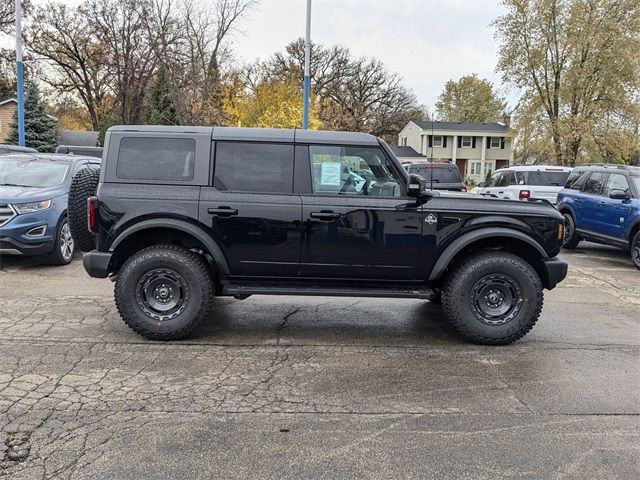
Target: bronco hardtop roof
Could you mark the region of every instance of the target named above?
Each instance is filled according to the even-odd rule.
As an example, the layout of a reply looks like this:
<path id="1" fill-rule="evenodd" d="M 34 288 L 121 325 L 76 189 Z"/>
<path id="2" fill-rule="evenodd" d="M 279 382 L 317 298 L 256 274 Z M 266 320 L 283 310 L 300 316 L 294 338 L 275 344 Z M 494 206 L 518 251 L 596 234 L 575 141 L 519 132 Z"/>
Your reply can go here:
<path id="1" fill-rule="evenodd" d="M 213 141 L 243 141 L 299 143 L 333 144 L 371 146 L 378 146 L 379 142 L 377 137 L 366 133 L 289 129 L 254 128 L 234 127 L 210 127 L 180 126 L 120 125 L 111 127 L 108 131 L 151 133 L 166 134 L 177 133 L 186 134 L 190 133 L 201 134 L 210 134 Z"/>

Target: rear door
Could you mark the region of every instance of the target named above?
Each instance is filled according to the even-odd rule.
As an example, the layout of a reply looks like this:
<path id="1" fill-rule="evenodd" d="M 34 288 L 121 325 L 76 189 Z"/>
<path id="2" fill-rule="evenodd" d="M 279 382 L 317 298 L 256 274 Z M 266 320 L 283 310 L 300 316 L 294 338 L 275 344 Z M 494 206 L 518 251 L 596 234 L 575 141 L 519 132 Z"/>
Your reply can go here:
<path id="1" fill-rule="evenodd" d="M 294 144 L 282 143 L 227 141 L 217 141 L 215 145 L 214 175 L 212 185 L 201 189 L 199 212 L 200 221 L 209 226 L 211 235 L 222 249 L 228 263 L 232 276 L 253 277 L 295 277 L 298 273 L 301 239 L 301 198 L 293 193 L 294 153 Z"/>
<path id="2" fill-rule="evenodd" d="M 301 255 L 300 271 L 302 277 L 321 278 L 411 280 L 415 278 L 420 249 L 423 216 L 421 207 L 415 199 L 406 196 L 406 179 L 380 148 L 371 146 L 311 145 L 302 147 L 300 158 L 310 170 L 308 177 L 310 181 L 308 192 L 301 195 L 303 204 L 304 238 Z"/>
<path id="3" fill-rule="evenodd" d="M 609 197 L 612 190 L 620 190 L 625 191 L 631 198 L 632 192 L 627 177 L 619 173 L 610 173 L 605 186 L 602 197 L 598 201 L 598 213 L 594 228 L 597 233 L 622 239 L 626 230 L 627 226 L 631 220 L 632 210 L 631 200 L 617 200 Z"/>
<path id="4" fill-rule="evenodd" d="M 597 230 L 597 225 L 602 215 L 599 203 L 604 198 L 602 196 L 608 173 L 604 172 L 592 172 L 586 180 L 583 186 L 580 198 L 580 206 L 579 215 L 577 219 L 577 228 L 593 232 Z"/>

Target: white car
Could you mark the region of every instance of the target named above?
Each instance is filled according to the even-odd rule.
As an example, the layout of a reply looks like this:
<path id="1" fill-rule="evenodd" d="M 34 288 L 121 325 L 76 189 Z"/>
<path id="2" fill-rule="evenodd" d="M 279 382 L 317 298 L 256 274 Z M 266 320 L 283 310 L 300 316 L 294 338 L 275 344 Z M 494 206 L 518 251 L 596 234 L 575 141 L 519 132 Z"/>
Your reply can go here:
<path id="1" fill-rule="evenodd" d="M 543 199 L 556 205 L 558 193 L 563 189 L 572 168 L 560 166 L 536 165 L 524 165 L 520 166 L 511 166 L 502 168 L 493 173 L 490 180 L 486 185 L 480 184 L 476 193 L 493 196 L 500 198 L 516 200 Z"/>

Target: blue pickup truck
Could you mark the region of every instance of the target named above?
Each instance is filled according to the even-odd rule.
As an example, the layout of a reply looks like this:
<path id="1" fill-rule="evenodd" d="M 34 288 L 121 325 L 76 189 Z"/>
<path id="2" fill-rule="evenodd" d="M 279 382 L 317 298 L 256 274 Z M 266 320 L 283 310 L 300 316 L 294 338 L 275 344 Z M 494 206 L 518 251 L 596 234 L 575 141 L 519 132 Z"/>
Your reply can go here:
<path id="1" fill-rule="evenodd" d="M 618 247 L 630 251 L 632 261 L 640 270 L 640 167 L 609 164 L 596 164 L 577 168 L 568 177 L 565 187 L 558 195 L 557 209 L 565 216 L 565 229 L 564 248 L 574 249 L 582 239 Z"/>

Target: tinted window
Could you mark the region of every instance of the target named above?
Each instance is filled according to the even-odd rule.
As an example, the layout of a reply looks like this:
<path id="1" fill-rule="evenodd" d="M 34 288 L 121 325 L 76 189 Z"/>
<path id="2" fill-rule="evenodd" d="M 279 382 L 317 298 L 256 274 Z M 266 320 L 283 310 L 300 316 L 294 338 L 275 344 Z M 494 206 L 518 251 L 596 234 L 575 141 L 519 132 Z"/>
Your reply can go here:
<path id="1" fill-rule="evenodd" d="M 503 172 L 501 176 L 497 178 L 496 179 L 495 186 L 498 187 L 502 187 L 507 186 L 509 185 L 510 175 L 511 177 L 510 172 Z"/>
<path id="2" fill-rule="evenodd" d="M 355 147 L 319 145 L 309 147 L 312 172 L 313 193 L 327 193 L 344 195 L 397 196 L 402 196 L 402 182 L 396 175 L 389 161 L 384 155 L 381 149 L 373 147 Z"/>
<path id="3" fill-rule="evenodd" d="M 293 170 L 294 146 L 285 144 L 252 143 L 238 142 L 217 142 L 216 147 L 214 186 L 220 190 L 244 192 L 277 193 L 291 193 L 293 189 Z"/>
<path id="4" fill-rule="evenodd" d="M 431 175 L 433 175 L 433 181 L 439 183 L 461 183 L 460 173 L 456 167 L 442 166 L 437 164 L 432 167 L 427 164 L 420 164 L 418 165 L 412 165 L 409 170 L 410 173 L 418 174 L 423 177 L 429 182 L 431 179 Z"/>
<path id="5" fill-rule="evenodd" d="M 582 191 L 586 193 L 596 194 L 600 194 L 602 192 L 604 185 L 604 181 L 606 174 L 599 172 L 593 172 L 587 179 Z"/>
<path id="6" fill-rule="evenodd" d="M 570 189 L 578 189 L 585 177 L 585 174 L 589 172 L 585 171 L 579 171 L 573 170 L 570 174 L 565 185 L 565 188 Z"/>
<path id="7" fill-rule="evenodd" d="M 566 171 L 532 171 L 534 172 L 529 172 L 527 184 L 534 186 L 564 186 L 566 183 L 570 172 Z"/>
<path id="8" fill-rule="evenodd" d="M 614 190 L 621 190 L 630 195 L 631 195 L 631 192 L 628 180 L 624 175 L 613 173 L 609 175 L 604 193 L 604 195 L 609 195 Z"/>
<path id="9" fill-rule="evenodd" d="M 195 140 L 191 139 L 175 138 L 131 137 L 125 137 L 121 139 L 118 156 L 116 174 L 118 178 L 125 179 L 182 181 L 192 180 L 194 175 L 195 147 Z"/>

